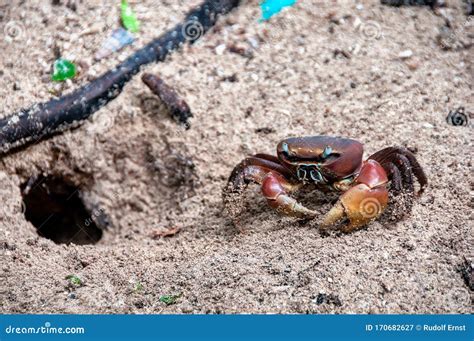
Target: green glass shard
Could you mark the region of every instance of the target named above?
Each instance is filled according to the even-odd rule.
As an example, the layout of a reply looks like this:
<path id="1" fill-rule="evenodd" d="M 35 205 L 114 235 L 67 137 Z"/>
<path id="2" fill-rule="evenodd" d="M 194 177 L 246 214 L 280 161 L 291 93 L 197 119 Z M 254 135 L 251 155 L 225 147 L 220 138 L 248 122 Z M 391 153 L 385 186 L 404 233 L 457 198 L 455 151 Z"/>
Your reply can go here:
<path id="1" fill-rule="evenodd" d="M 126 0 L 122 0 L 121 3 L 121 17 L 123 26 L 129 31 L 134 33 L 139 31 L 139 22 L 136 17 L 134 13 Z"/>
<path id="2" fill-rule="evenodd" d="M 76 67 L 72 62 L 65 59 L 59 58 L 54 62 L 52 80 L 55 81 L 62 81 L 73 78 L 76 74 Z"/>

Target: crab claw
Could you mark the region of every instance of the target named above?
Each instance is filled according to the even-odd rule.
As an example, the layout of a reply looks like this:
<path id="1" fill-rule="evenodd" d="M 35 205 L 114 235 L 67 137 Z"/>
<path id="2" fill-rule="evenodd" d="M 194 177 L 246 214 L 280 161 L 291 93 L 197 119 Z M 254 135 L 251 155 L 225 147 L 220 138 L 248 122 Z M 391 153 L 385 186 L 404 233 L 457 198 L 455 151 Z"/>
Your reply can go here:
<path id="1" fill-rule="evenodd" d="M 324 228 L 344 220 L 348 220 L 348 224 L 341 228 L 345 232 L 350 232 L 359 228 L 378 218 L 382 214 L 388 203 L 388 191 L 386 187 L 371 188 L 365 184 L 358 184 L 350 189 L 341 196 L 337 202 L 325 216 L 321 224 Z"/>
<path id="2" fill-rule="evenodd" d="M 262 192 L 266 199 L 269 205 L 285 215 L 306 219 L 313 219 L 317 213 L 305 207 L 295 199 L 289 196 L 287 191 L 291 188 L 286 180 L 280 175 L 272 173 L 269 173 L 265 178 L 262 184 Z"/>

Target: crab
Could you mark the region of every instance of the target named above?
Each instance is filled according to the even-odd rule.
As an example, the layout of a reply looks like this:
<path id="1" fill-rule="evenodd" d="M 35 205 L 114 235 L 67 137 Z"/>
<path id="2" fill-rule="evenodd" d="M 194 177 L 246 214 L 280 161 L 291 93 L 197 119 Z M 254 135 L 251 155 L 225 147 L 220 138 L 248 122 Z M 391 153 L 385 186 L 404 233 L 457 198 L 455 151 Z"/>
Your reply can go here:
<path id="1" fill-rule="evenodd" d="M 407 214 L 411 210 L 414 198 L 420 196 L 428 183 L 425 173 L 412 152 L 402 147 L 390 147 L 382 149 L 363 161 L 363 145 L 354 139 L 326 136 L 289 137 L 277 145 L 277 157 L 267 154 L 257 154 L 246 158 L 233 169 L 223 193 L 224 204 L 229 214 L 235 221 L 242 210 L 241 202 L 244 191 L 249 183 L 260 184 L 262 193 L 270 206 L 283 214 L 303 219 L 314 219 L 319 214 L 303 205 L 290 195 L 305 186 L 313 186 L 324 192 L 335 191 L 343 194 L 320 222 L 322 228 L 337 226 L 344 232 L 350 232 L 365 226 L 383 213 L 389 203 L 389 191 L 393 199 L 402 194 L 406 197 L 403 209 Z M 415 192 L 414 177 L 419 182 L 419 189 Z"/>

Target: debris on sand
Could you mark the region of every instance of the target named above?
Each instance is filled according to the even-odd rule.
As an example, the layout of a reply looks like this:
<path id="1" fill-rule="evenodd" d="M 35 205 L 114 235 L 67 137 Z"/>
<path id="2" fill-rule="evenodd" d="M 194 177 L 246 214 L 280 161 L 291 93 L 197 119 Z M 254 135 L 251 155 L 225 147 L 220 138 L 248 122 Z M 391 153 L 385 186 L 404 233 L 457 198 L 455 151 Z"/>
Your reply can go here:
<path id="1" fill-rule="evenodd" d="M 179 226 L 174 226 L 167 228 L 163 228 L 155 229 L 151 234 L 151 238 L 156 239 L 158 239 L 164 237 L 168 237 L 173 236 L 178 233 L 181 229 Z"/>
<path id="2" fill-rule="evenodd" d="M 140 281 L 136 281 L 133 288 L 133 292 L 136 293 L 143 291 L 144 287 L 142 283 Z"/>
<path id="3" fill-rule="evenodd" d="M 83 282 L 82 281 L 77 275 L 72 274 L 67 276 L 66 275 L 66 279 L 69 281 L 69 285 L 74 286 L 72 287 L 77 287 L 82 286 Z"/>
<path id="4" fill-rule="evenodd" d="M 408 49 L 408 50 L 401 51 L 398 55 L 399 58 L 402 59 L 407 59 L 413 56 L 413 51 Z"/>
<path id="5" fill-rule="evenodd" d="M 180 296 L 181 298 L 181 293 L 179 294 L 166 295 L 162 295 L 159 297 L 159 301 L 164 303 L 167 305 L 171 305 L 175 303 Z"/>
<path id="6" fill-rule="evenodd" d="M 337 295 L 331 294 L 319 293 L 315 300 L 315 301 L 317 305 L 326 304 L 331 304 L 339 307 L 342 306 L 342 303 L 340 299 Z"/>
<path id="7" fill-rule="evenodd" d="M 132 44 L 134 40 L 134 36 L 129 31 L 122 28 L 117 28 L 119 29 L 114 30 L 110 36 L 104 41 L 101 47 L 97 52 L 94 57 L 96 61 L 100 60 L 120 50 L 126 46 Z"/>
<path id="8" fill-rule="evenodd" d="M 474 263 L 469 261 L 468 259 L 465 259 L 463 264 L 461 264 L 460 269 L 460 271 L 465 283 L 469 288 L 470 290 L 474 291 Z"/>
<path id="9" fill-rule="evenodd" d="M 268 134 L 275 133 L 276 131 L 276 130 L 270 127 L 263 127 L 255 129 L 256 134 L 257 133 L 261 133 L 266 135 Z"/>

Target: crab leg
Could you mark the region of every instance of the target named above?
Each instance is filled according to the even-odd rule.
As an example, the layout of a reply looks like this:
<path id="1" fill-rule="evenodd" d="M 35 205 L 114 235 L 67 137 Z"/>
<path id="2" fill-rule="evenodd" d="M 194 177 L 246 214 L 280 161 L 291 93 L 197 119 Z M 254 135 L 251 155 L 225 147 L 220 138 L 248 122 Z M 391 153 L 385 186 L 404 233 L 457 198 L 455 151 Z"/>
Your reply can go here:
<path id="1" fill-rule="evenodd" d="M 252 182 L 260 184 L 262 193 L 271 207 L 287 215 L 303 218 L 314 218 L 316 213 L 306 208 L 288 194 L 298 189 L 301 185 L 292 182 L 290 173 L 287 169 L 277 162 L 277 158 L 264 154 L 258 154 L 253 157 L 247 158 L 235 167 L 229 179 L 228 184 L 224 192 L 224 203 L 227 209 L 233 218 L 240 214 L 242 210 L 241 204 L 241 197 L 248 183 Z"/>
<path id="2" fill-rule="evenodd" d="M 406 149 L 401 147 L 388 147 L 377 152 L 370 156 L 369 159 L 377 161 L 387 171 L 390 176 L 393 176 L 393 167 L 399 168 L 397 175 L 401 175 L 403 180 L 403 189 L 412 192 L 414 191 L 413 184 L 413 176 L 415 176 L 420 185 L 420 189 L 416 195 L 421 195 L 428 183 L 427 177 L 422 168 L 412 153 Z"/>
<path id="3" fill-rule="evenodd" d="M 350 232 L 363 226 L 380 216 L 386 207 L 388 202 L 388 191 L 386 187 L 388 179 L 385 171 L 379 163 L 373 160 L 367 160 L 364 164 L 358 176 L 355 180 L 355 185 L 343 194 L 332 208 L 323 219 L 321 226 L 326 227 L 347 219 L 348 223 L 341 229 L 345 232 Z"/>

